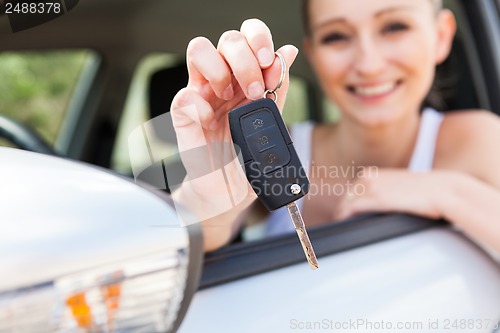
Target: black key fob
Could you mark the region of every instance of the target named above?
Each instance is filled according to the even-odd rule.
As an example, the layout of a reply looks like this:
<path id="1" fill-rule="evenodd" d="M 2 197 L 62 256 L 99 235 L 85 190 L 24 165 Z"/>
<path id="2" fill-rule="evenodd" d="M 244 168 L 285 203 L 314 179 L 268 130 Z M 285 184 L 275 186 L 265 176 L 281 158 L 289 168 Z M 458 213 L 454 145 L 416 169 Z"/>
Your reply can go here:
<path id="1" fill-rule="evenodd" d="M 236 148 L 241 150 L 246 176 L 253 189 L 268 210 L 272 211 L 284 206 L 302 197 L 308 193 L 310 184 L 305 171 L 299 159 L 290 136 L 275 102 L 267 97 L 236 108 L 229 112 L 229 121 L 232 138 Z"/>

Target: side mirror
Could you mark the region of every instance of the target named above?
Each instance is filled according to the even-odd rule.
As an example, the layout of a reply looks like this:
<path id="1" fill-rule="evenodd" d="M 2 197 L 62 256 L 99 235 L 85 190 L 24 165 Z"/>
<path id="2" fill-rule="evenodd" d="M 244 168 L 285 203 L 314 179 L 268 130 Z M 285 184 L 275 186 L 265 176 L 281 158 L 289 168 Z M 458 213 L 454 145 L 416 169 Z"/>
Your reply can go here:
<path id="1" fill-rule="evenodd" d="M 2 205 L 0 224 L 0 332 L 172 332 L 176 331 L 198 286 L 203 254 L 201 231 L 197 225 L 181 227 L 169 196 L 141 188 L 132 182 L 97 168 L 49 156 L 8 148 L 0 148 L 0 201 Z"/>

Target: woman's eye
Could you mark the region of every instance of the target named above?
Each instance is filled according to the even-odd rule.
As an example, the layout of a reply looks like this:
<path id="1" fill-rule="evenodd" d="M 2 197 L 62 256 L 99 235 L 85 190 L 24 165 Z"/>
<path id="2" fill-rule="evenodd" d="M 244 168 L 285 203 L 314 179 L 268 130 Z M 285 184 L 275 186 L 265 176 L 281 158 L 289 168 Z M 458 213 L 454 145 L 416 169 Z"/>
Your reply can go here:
<path id="1" fill-rule="evenodd" d="M 392 34 L 390 33 L 395 33 L 408 30 L 409 29 L 408 25 L 401 23 L 393 23 L 386 25 L 383 29 L 383 33 L 387 33 Z"/>
<path id="2" fill-rule="evenodd" d="M 323 44 L 330 44 L 348 41 L 349 37 L 346 35 L 342 33 L 332 33 L 325 36 L 320 39 L 322 45 Z"/>

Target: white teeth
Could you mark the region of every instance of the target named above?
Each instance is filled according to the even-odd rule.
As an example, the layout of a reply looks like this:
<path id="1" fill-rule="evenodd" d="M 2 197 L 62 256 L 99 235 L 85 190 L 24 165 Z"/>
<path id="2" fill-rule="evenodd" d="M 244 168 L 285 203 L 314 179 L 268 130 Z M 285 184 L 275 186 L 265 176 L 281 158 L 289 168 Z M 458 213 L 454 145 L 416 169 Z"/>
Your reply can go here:
<path id="1" fill-rule="evenodd" d="M 389 92 L 393 90 L 397 83 L 393 82 L 389 82 L 391 83 L 387 83 L 375 86 L 369 87 L 355 87 L 355 93 L 359 95 L 370 97 L 375 96 L 382 95 Z"/>

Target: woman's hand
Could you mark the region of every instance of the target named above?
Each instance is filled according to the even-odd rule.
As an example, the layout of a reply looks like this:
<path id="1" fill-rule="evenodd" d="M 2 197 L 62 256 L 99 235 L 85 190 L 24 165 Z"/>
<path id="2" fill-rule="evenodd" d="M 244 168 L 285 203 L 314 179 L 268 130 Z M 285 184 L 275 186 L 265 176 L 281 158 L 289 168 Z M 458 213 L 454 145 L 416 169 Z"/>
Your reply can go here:
<path id="1" fill-rule="evenodd" d="M 346 192 L 341 201 L 338 211 L 334 213 L 337 220 L 343 219 L 366 212 L 397 212 L 413 214 L 423 216 L 434 219 L 441 218 L 442 214 L 439 204 L 440 200 L 439 195 L 446 195 L 442 187 L 446 172 L 435 171 L 426 173 L 413 173 L 405 170 L 389 169 L 385 169 L 359 177 L 351 187 L 347 188 Z"/>
<path id="2" fill-rule="evenodd" d="M 239 31 L 228 31 L 222 34 L 216 48 L 208 39 L 201 37 L 193 39 L 189 44 L 187 50 L 187 62 L 189 74 L 189 81 L 187 87 L 178 92 L 173 101 L 171 111 L 182 160 L 187 171 L 187 179 L 174 194 L 174 199 L 194 212 L 200 221 L 219 216 L 215 223 L 227 226 L 232 224 L 236 218 L 256 197 L 250 187 L 235 155 L 228 122 L 228 112 L 238 106 L 263 97 L 265 89 L 273 89 L 281 78 L 281 61 L 276 57 L 270 29 L 261 21 L 256 19 L 244 21 Z M 287 74 L 281 87 L 278 91 L 278 108 L 282 110 L 286 97 L 289 81 L 288 70 L 297 56 L 298 49 L 291 45 L 287 45 L 276 51 L 282 54 L 287 64 Z M 219 215 L 230 211 L 225 219 Z"/>
<path id="3" fill-rule="evenodd" d="M 189 75 L 188 86 L 177 94 L 171 106 L 174 118 L 174 125 L 179 138 L 188 140 L 191 145 L 198 146 L 204 143 L 202 134 L 217 135 L 224 139 L 229 134 L 227 126 L 227 113 L 232 109 L 238 106 L 263 97 L 265 89 L 271 89 L 278 83 L 281 73 L 281 64 L 274 54 L 274 48 L 271 34 L 268 27 L 261 21 L 254 19 L 244 21 L 240 31 L 228 31 L 223 33 L 216 49 L 209 40 L 203 37 L 197 37 L 190 42 L 187 49 L 187 60 Z M 283 55 L 289 69 L 299 51 L 293 45 L 287 45 L 276 51 Z M 286 97 L 289 79 L 288 74 L 279 92 L 278 107 L 282 110 Z M 194 106 L 196 110 L 196 115 L 183 109 L 188 106 Z M 204 133 L 198 131 L 204 129 Z"/>
<path id="4" fill-rule="evenodd" d="M 379 172 L 359 179 L 347 192 L 342 201 L 338 210 L 334 215 L 335 219 L 344 219 L 351 216 L 367 212 L 398 212 L 418 215 L 434 219 L 442 218 L 454 224 L 482 245 L 493 251 L 500 257 L 500 223 L 498 223 L 500 216 L 500 193 L 499 189 L 464 172 L 448 170 L 435 170 L 425 173 L 414 173 L 403 170 L 380 170 Z"/>

